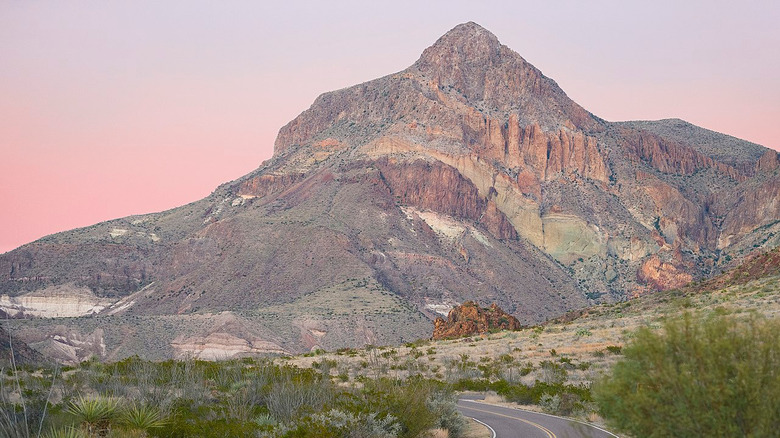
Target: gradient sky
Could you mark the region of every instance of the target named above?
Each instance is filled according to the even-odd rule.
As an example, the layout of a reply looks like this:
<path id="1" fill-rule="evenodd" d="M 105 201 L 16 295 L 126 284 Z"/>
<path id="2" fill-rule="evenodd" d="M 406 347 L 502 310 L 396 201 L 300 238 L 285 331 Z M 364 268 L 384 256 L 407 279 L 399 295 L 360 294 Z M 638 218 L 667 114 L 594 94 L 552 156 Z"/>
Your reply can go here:
<path id="1" fill-rule="evenodd" d="M 277 130 L 309 106 L 319 93 L 356 84 L 406 68 L 442 34 L 462 21 L 476 21 L 554 80 L 577 102 L 600 117 L 615 120 L 678 118 L 780 150 L 780 1 L 667 1 L 384 1 L 299 2 L 129 1 L 0 1 L 0 253 L 52 233 L 118 217 L 164 210 L 202 198 L 220 184 L 245 175 L 271 156 Z"/>

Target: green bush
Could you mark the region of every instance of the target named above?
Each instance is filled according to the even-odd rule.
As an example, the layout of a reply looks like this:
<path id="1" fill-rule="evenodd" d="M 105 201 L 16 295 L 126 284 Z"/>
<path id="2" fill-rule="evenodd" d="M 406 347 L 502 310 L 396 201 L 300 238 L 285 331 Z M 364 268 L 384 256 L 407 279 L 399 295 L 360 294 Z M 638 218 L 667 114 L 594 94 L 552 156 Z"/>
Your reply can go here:
<path id="1" fill-rule="evenodd" d="M 360 407 L 352 407 L 371 413 L 375 412 L 381 415 L 392 415 L 401 425 L 400 436 L 410 438 L 419 436 L 425 431 L 434 426 L 437 422 L 436 412 L 432 411 L 429 405 L 429 400 L 432 394 L 437 388 L 437 383 L 418 377 L 413 377 L 404 381 L 394 380 L 383 378 L 367 382 L 360 396 L 361 400 Z"/>
<path id="2" fill-rule="evenodd" d="M 778 436 L 777 420 L 780 416 L 780 321 L 753 316 L 740 320 L 733 316 L 714 314 L 700 319 L 686 313 L 682 318 L 667 321 L 662 331 L 653 331 L 647 328 L 638 330 L 623 351 L 624 356 L 607 376 L 595 385 L 595 397 L 605 418 L 617 429 L 632 435 L 645 437 L 690 436 L 727 437 L 763 437 Z"/>

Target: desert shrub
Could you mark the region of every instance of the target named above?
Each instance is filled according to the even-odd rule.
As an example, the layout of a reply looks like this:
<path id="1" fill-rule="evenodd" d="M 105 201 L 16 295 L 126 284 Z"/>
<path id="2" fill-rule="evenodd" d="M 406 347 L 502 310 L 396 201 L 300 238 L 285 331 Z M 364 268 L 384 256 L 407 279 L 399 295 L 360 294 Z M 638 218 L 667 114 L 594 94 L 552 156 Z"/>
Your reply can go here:
<path id="1" fill-rule="evenodd" d="M 253 420 L 247 421 L 226 417 L 219 406 L 197 405 L 187 400 L 179 400 L 173 405 L 168 418 L 162 426 L 148 430 L 149 436 L 171 438 L 189 438 L 193 437 L 206 438 L 221 438 L 253 436 L 260 429 L 260 425 Z"/>
<path id="2" fill-rule="evenodd" d="M 431 393 L 427 401 L 427 406 L 437 418 L 435 427 L 447 430 L 449 438 L 456 438 L 460 437 L 466 425 L 465 419 L 458 410 L 457 405 L 457 395 L 450 391 L 437 390 Z"/>
<path id="3" fill-rule="evenodd" d="M 330 381 L 317 375 L 306 374 L 302 372 L 298 374 L 290 374 L 272 383 L 268 392 L 266 402 L 268 409 L 273 417 L 284 422 L 289 421 L 302 413 L 319 411 L 324 405 L 332 399 L 334 390 Z"/>
<path id="4" fill-rule="evenodd" d="M 525 376 L 531 373 L 534 369 L 534 367 L 532 363 L 529 362 L 527 363 L 521 367 L 519 371 L 521 376 Z"/>
<path id="5" fill-rule="evenodd" d="M 545 412 L 552 413 L 556 413 L 559 411 L 560 403 L 560 396 L 556 394 L 554 395 L 544 393 L 540 399 L 539 404 Z"/>
<path id="6" fill-rule="evenodd" d="M 615 428 L 635 436 L 652 437 L 678 436 L 745 437 L 762 437 L 777 436 L 777 421 L 780 413 L 780 321 L 754 316 L 741 320 L 729 315 L 715 314 L 702 318 L 687 314 L 680 318 L 668 320 L 660 332 L 641 327 L 623 351 L 624 357 L 615 365 L 611 373 L 595 385 L 595 394 L 602 413 Z"/>
<path id="7" fill-rule="evenodd" d="M 539 400 L 539 405 L 545 412 L 557 415 L 569 416 L 585 409 L 583 402 L 577 394 L 567 391 L 561 391 L 561 392 L 553 394 L 546 393 L 542 394 Z"/>
<path id="8" fill-rule="evenodd" d="M 546 383 L 551 384 L 561 384 L 565 382 L 568 376 L 566 369 L 560 364 L 549 361 L 541 361 L 540 366 L 541 380 Z"/>
<path id="9" fill-rule="evenodd" d="M 363 390 L 357 396 L 360 405 L 353 404 L 353 410 L 378 413 L 380 415 L 391 415 L 398 420 L 401 426 L 399 436 L 411 438 L 419 436 L 425 431 L 435 426 L 438 420 L 436 412 L 432 410 L 428 402 L 435 390 L 441 389 L 442 385 L 435 382 L 418 377 L 412 377 L 402 381 L 383 378 L 366 382 Z"/>
<path id="10" fill-rule="evenodd" d="M 583 329 L 578 329 L 576 332 L 576 336 L 579 337 L 584 337 L 591 336 L 592 334 L 592 332 L 590 330 L 582 328 Z"/>
<path id="11" fill-rule="evenodd" d="M 399 436 L 401 426 L 391 414 L 381 417 L 375 413 L 353 413 L 336 409 L 332 409 L 326 412 L 312 415 L 303 419 L 292 427 L 283 429 L 275 432 L 276 436 L 287 438 L 381 438 L 393 438 Z"/>
<path id="12" fill-rule="evenodd" d="M 461 379 L 451 385 L 452 388 L 457 391 L 471 391 L 482 392 L 487 391 L 494 390 L 495 385 L 502 383 L 500 382 L 507 383 L 502 381 L 492 382 L 487 379 Z"/>

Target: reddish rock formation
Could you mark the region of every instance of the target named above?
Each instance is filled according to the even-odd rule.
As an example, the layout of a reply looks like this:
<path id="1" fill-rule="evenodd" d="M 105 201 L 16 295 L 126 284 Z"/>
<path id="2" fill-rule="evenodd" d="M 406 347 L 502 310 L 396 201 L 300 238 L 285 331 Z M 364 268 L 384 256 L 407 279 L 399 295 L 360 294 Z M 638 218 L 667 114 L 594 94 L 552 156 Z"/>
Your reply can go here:
<path id="1" fill-rule="evenodd" d="M 383 157 L 376 162 L 383 179 L 388 186 L 392 195 L 401 203 L 446 214 L 454 217 L 468 219 L 474 222 L 483 224 L 497 239 L 517 239 L 517 232 L 501 211 L 497 209 L 494 203 L 481 197 L 473 183 L 466 179 L 454 168 L 437 161 L 428 161 L 418 160 L 410 162 L 396 162 Z"/>
<path id="2" fill-rule="evenodd" d="M 516 318 L 506 313 L 495 304 L 487 308 L 483 308 L 471 300 L 455 307 L 448 313 L 447 320 L 438 317 L 434 322 L 433 340 L 449 339 L 485 333 L 496 330 L 518 330 L 523 327 Z"/>
<path id="3" fill-rule="evenodd" d="M 692 276 L 670 263 L 661 261 L 660 257 L 654 254 L 643 263 L 637 274 L 639 280 L 644 283 L 658 290 L 663 290 L 681 287 L 687 284 L 692 280 Z"/>

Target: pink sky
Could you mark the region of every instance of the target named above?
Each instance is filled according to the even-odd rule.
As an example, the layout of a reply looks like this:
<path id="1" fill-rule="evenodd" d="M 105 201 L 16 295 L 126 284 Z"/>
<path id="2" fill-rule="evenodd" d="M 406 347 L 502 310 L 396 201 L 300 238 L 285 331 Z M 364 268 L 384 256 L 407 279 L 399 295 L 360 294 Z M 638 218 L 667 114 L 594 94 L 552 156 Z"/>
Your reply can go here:
<path id="1" fill-rule="evenodd" d="M 271 155 L 277 129 L 308 107 L 318 94 L 373 79 L 405 68 L 442 34 L 460 22 L 476 21 L 555 80 L 577 102 L 605 120 L 678 118 L 780 150 L 780 25 L 780 7 L 776 1 L 734 3 L 715 1 L 664 2 L 574 1 L 538 2 L 393 1 L 379 6 L 366 2 L 240 2 L 174 1 L 160 2 L 6 2 L 0 6 L 0 253 L 52 233 L 124 216 L 163 210 L 202 198 L 222 183 L 250 172 Z"/>

